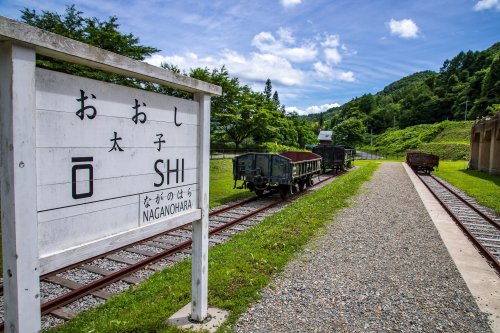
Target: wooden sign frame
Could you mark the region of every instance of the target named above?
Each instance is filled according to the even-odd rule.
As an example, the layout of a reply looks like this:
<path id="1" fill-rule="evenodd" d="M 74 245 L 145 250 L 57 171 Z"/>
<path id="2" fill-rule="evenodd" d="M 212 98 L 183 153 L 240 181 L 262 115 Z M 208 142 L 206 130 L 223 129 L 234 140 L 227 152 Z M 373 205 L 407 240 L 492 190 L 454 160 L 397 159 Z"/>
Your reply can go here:
<path id="1" fill-rule="evenodd" d="M 192 271 L 192 319 L 202 321 L 207 317 L 208 269 L 208 206 L 210 123 L 210 97 L 221 94 L 220 87 L 159 68 L 8 19 L 0 16 L 0 94 L 1 166 L 0 185 L 1 193 L 4 294 L 4 326 L 6 332 L 36 332 L 40 330 L 40 292 L 39 279 L 40 275 L 75 259 L 75 252 L 87 250 L 86 256 L 96 251 L 91 244 L 79 245 L 74 249 L 68 248 L 40 257 L 39 242 L 37 184 L 41 165 L 37 165 L 37 146 L 36 87 L 37 79 L 36 54 L 43 55 L 70 62 L 191 92 L 197 105 L 198 150 L 196 180 L 198 186 L 196 208 L 176 219 L 176 224 L 193 222 Z M 157 223 L 155 228 L 138 228 L 125 232 L 128 236 L 124 238 L 122 234 L 99 240 L 96 244 L 101 244 L 97 251 L 103 250 L 107 245 L 120 243 L 117 239 L 124 239 L 122 243 L 143 238 L 161 230 L 161 225 Z M 92 186 L 82 192 L 75 187 L 72 194 L 80 199 L 79 191 L 85 196 L 93 191 Z M 79 167 L 85 172 L 91 172 L 89 167 Z"/>

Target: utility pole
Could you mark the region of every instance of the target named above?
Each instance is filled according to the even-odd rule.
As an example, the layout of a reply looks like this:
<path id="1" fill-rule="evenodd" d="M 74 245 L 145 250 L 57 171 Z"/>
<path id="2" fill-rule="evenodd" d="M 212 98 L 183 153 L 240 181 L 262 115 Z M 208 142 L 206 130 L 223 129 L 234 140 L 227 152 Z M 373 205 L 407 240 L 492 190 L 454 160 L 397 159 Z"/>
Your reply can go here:
<path id="1" fill-rule="evenodd" d="M 460 105 L 465 104 L 465 109 L 464 120 L 467 120 L 467 113 L 469 100 L 467 99 L 466 101 L 459 104 Z"/>
<path id="2" fill-rule="evenodd" d="M 467 99 L 465 102 L 465 110 L 464 119 L 466 122 L 467 118 L 467 112 L 468 104 L 469 100 Z"/>

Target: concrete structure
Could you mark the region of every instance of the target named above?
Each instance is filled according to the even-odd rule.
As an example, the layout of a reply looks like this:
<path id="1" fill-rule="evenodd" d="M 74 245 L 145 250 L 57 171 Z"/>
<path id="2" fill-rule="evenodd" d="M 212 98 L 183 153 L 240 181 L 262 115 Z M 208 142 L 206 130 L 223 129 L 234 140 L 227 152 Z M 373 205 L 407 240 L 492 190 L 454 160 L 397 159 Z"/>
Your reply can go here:
<path id="1" fill-rule="evenodd" d="M 318 139 L 321 145 L 322 144 L 332 144 L 332 137 L 333 131 L 320 131 L 319 136 L 318 134 Z"/>
<path id="2" fill-rule="evenodd" d="M 488 264 L 463 232 L 425 186 L 411 170 L 407 163 L 402 163 L 438 231 L 442 240 L 467 286 L 474 298 L 480 310 L 489 315 L 490 325 L 493 332 L 500 332 L 500 281 L 495 270 Z"/>
<path id="3" fill-rule="evenodd" d="M 469 168 L 487 172 L 493 175 L 500 175 L 500 111 L 494 116 L 487 116 L 475 122 L 471 131 L 470 157 Z"/>

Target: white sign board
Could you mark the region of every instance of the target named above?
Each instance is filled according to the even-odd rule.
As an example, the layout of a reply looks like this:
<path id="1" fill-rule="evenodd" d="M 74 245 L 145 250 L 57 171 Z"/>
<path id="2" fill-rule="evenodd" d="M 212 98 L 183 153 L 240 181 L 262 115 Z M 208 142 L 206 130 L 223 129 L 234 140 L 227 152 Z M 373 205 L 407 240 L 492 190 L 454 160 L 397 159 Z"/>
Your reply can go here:
<path id="1" fill-rule="evenodd" d="M 4 295 L 4 326 L 6 332 L 36 332 L 40 330 L 40 275 L 62 267 L 103 253 L 192 221 L 192 319 L 202 322 L 207 316 L 208 270 L 208 186 L 210 123 L 210 96 L 222 94 L 220 87 L 116 54 L 8 19 L 0 16 L 0 195 L 2 222 L 2 243 Z M 35 68 L 36 54 L 190 92 L 194 100 L 179 99 L 146 91 Z"/>
<path id="2" fill-rule="evenodd" d="M 179 225 L 200 218 L 197 196 L 198 186 L 197 176 L 199 151 L 198 128 L 198 102 L 178 98 L 36 68 L 36 153 L 37 175 L 37 203 L 39 238 L 39 248 L 43 273 L 144 237 Z"/>

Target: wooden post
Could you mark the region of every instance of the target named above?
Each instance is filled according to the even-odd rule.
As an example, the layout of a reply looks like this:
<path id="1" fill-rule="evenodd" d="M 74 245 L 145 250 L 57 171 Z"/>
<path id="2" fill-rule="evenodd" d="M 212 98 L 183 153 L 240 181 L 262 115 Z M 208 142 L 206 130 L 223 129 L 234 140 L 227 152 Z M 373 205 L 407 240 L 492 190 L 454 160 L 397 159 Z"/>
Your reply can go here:
<path id="1" fill-rule="evenodd" d="M 199 102 L 199 113 L 198 117 L 199 131 L 199 169 L 199 203 L 201 211 L 201 220 L 193 222 L 192 241 L 192 290 L 191 317 L 193 320 L 201 322 L 207 317 L 208 305 L 207 296 L 208 298 L 208 233 L 209 213 L 208 209 L 209 195 L 209 162 L 210 140 L 210 96 L 198 92 L 195 96 L 195 100 Z"/>
<path id="2" fill-rule="evenodd" d="M 5 316 L 4 314 L 5 332 L 37 332 L 41 329 L 40 316 L 40 296 L 38 260 L 37 196 L 36 191 L 36 160 L 35 146 L 36 134 L 35 100 L 35 50 L 7 42 L 0 42 L 0 99 L 1 165 L 0 181 L 1 195 L 4 294 Z"/>

